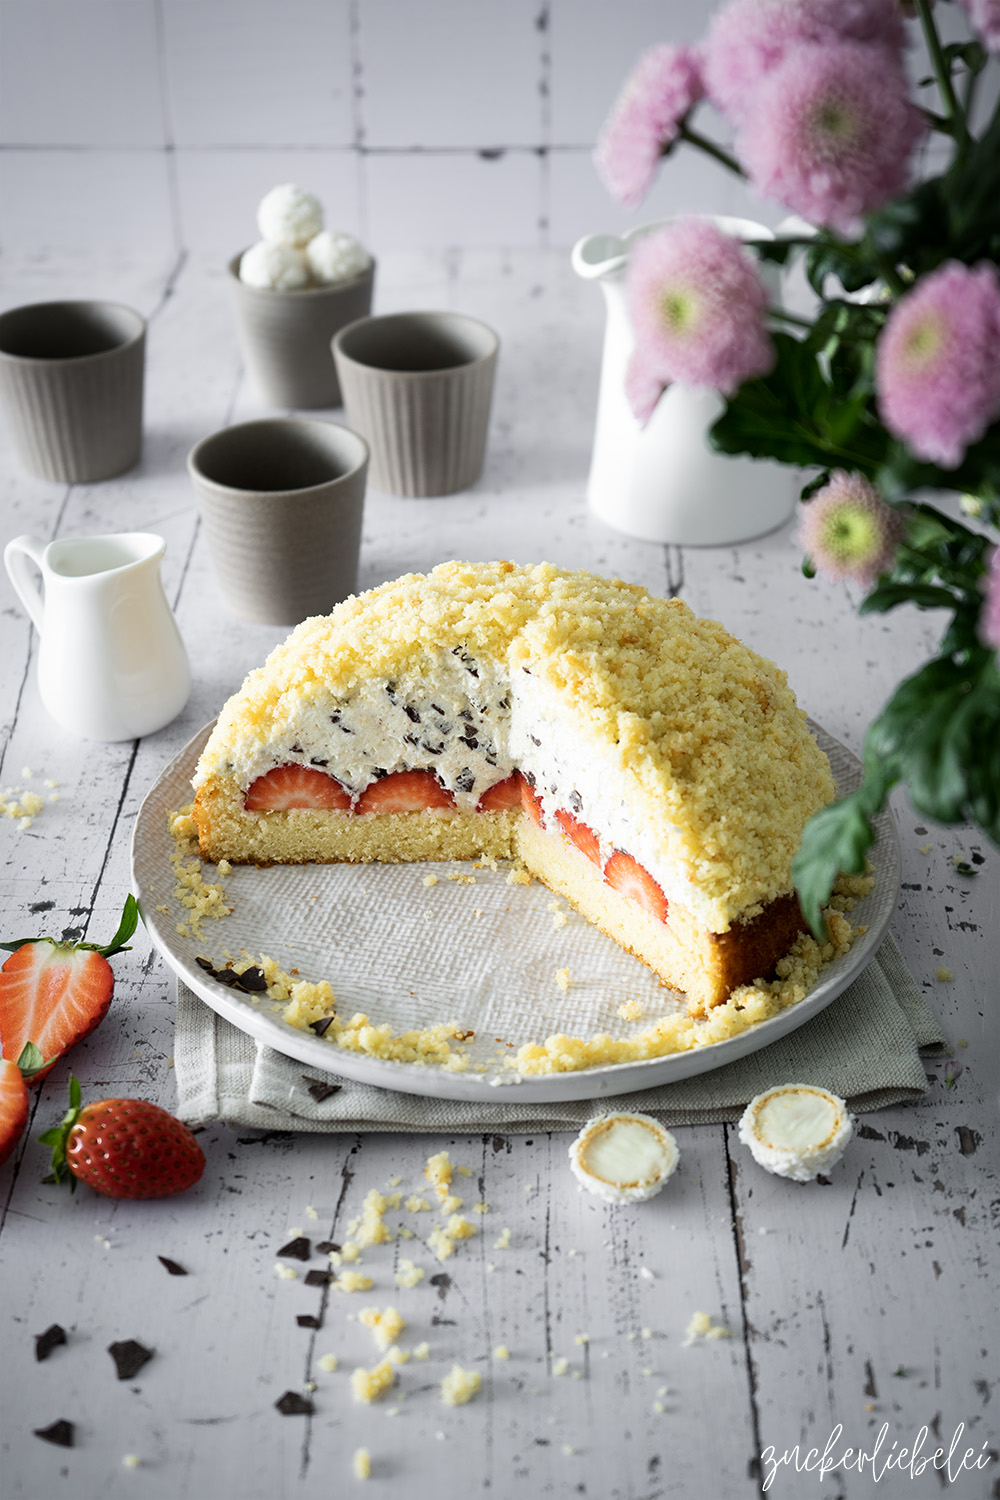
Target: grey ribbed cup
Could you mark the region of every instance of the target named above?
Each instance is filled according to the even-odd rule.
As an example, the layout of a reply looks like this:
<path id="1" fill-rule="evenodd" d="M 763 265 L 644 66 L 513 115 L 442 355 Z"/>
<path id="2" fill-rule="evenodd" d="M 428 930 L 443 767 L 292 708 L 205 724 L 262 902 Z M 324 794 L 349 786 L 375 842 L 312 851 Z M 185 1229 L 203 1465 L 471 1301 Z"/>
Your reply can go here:
<path id="1" fill-rule="evenodd" d="M 271 405 L 296 409 L 330 408 L 341 405 L 341 391 L 331 352 L 331 339 L 340 329 L 370 312 L 376 263 L 357 276 L 341 283 L 292 291 L 255 288 L 239 281 L 240 254 L 229 263 L 240 348 L 248 371 L 261 396 Z"/>
<path id="2" fill-rule="evenodd" d="M 29 472 L 41 478 L 71 483 L 98 481 L 124 472 L 137 462 L 141 453 L 145 334 L 145 321 L 138 312 L 116 303 L 92 300 L 31 304 L 0 315 L 0 401 L 20 461 Z"/>
<path id="3" fill-rule="evenodd" d="M 256 622 L 293 625 L 312 615 L 324 615 L 356 589 L 368 455 L 366 442 L 350 430 L 319 419 L 278 417 L 229 426 L 197 443 L 187 459 L 212 559 L 226 606 L 239 617 Z"/>
<path id="4" fill-rule="evenodd" d="M 487 325 L 471 317 L 449 313 L 411 312 L 360 320 L 339 332 L 332 343 L 350 426 L 365 437 L 371 448 L 371 485 L 389 493 L 412 497 L 450 494 L 472 486 L 482 473 L 499 339 Z"/>

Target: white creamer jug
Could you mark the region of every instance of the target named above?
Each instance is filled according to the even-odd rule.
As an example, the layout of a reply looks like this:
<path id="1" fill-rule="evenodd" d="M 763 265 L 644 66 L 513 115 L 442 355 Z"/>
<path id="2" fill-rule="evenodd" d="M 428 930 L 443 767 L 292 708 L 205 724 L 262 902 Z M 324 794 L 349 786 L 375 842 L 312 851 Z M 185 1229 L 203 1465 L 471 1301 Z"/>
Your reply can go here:
<path id="1" fill-rule="evenodd" d="M 693 391 L 676 383 L 667 388 L 645 429 L 634 418 L 625 394 L 625 370 L 634 342 L 625 296 L 625 277 L 629 247 L 638 237 L 671 221 L 639 227 L 623 236 L 593 235 L 581 239 L 572 250 L 572 267 L 582 279 L 598 281 L 605 298 L 607 319 L 588 495 L 589 506 L 600 519 L 619 530 L 645 540 L 683 545 L 718 545 L 735 543 L 759 536 L 781 525 L 792 513 L 798 488 L 797 470 L 774 462 L 717 454 L 708 446 L 707 431 L 723 409 L 723 399 L 711 391 Z M 768 228 L 743 219 L 720 217 L 711 220 L 724 232 L 742 240 L 774 238 Z M 777 266 L 762 264 L 761 274 L 775 303 L 779 295 Z"/>
<path id="2" fill-rule="evenodd" d="M 149 735 L 169 723 L 186 704 L 190 688 L 189 660 L 162 586 L 159 565 L 167 544 L 159 535 L 137 532 L 45 542 L 28 534 L 8 542 L 3 556 L 10 578 L 40 635 L 38 678 L 43 706 L 61 726 L 87 739 L 117 741 Z M 33 577 L 35 568 L 41 572 L 41 589 Z"/>

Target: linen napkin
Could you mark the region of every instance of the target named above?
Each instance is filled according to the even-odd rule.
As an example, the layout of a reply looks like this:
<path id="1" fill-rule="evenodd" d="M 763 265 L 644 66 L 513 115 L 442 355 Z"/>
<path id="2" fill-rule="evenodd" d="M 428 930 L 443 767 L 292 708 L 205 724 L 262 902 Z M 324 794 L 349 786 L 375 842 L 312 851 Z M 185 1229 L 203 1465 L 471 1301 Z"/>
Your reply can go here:
<path id="1" fill-rule="evenodd" d="M 578 1130 L 596 1110 L 593 1100 L 548 1103 L 444 1100 L 387 1090 L 316 1070 L 258 1043 L 212 1011 L 179 979 L 174 1059 L 181 1117 L 191 1125 L 217 1121 L 253 1128 L 329 1132 L 507 1132 Z M 627 1109 L 652 1114 L 669 1126 L 737 1120 L 751 1098 L 772 1085 L 791 1082 L 816 1083 L 847 1099 L 852 1111 L 863 1113 L 920 1097 L 929 1088 L 920 1056 L 941 1050 L 945 1039 L 891 937 L 887 937 L 871 962 L 841 996 L 803 1026 L 769 1046 L 724 1066 L 680 1081 L 600 1100 L 600 1111 Z M 325 1098 L 317 1097 L 329 1083 L 339 1087 Z"/>

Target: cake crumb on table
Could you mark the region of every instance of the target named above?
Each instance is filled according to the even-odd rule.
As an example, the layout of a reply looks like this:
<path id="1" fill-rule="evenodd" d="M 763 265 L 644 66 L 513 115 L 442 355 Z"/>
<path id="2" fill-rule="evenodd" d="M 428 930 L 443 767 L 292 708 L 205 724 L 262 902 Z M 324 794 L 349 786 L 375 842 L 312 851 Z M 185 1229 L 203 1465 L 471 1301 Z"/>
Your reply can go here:
<path id="1" fill-rule="evenodd" d="M 511 1229 L 505 1226 L 494 1243 L 493 1248 L 498 1250 L 509 1248 L 511 1243 Z"/>
<path id="2" fill-rule="evenodd" d="M 371 1475 L 371 1460 L 369 1450 L 363 1447 L 358 1449 L 354 1452 L 352 1464 L 354 1477 L 361 1479 L 368 1479 Z"/>
<path id="3" fill-rule="evenodd" d="M 352 1393 L 355 1400 L 364 1404 L 371 1404 L 380 1398 L 395 1382 L 395 1367 L 392 1361 L 385 1359 L 370 1370 L 363 1367 L 356 1368 L 352 1373 L 351 1380 Z"/>
<path id="4" fill-rule="evenodd" d="M 337 1371 L 339 1367 L 339 1361 L 337 1356 L 331 1353 L 329 1353 L 320 1357 L 317 1362 L 320 1369 L 327 1373 L 333 1373 Z"/>
<path id="5" fill-rule="evenodd" d="M 396 1343 L 400 1334 L 407 1327 L 406 1322 L 395 1308 L 390 1306 L 381 1311 L 375 1307 L 365 1307 L 358 1315 L 358 1321 L 371 1330 L 379 1347 L 384 1351 Z"/>
<path id="6" fill-rule="evenodd" d="M 692 1346 L 698 1338 L 713 1340 L 731 1338 L 731 1333 L 725 1326 L 713 1323 L 709 1315 L 703 1312 L 695 1312 L 692 1317 L 686 1330 L 685 1337 L 681 1347 L 687 1348 Z"/>
<path id="7" fill-rule="evenodd" d="M 400 1261 L 394 1276 L 396 1285 L 405 1288 L 411 1288 L 417 1285 L 426 1276 L 423 1268 L 416 1266 L 412 1260 L 404 1258 Z"/>
<path id="8" fill-rule="evenodd" d="M 355 1271 L 342 1271 L 332 1284 L 333 1289 L 349 1293 L 368 1290 L 372 1288 L 373 1282 L 371 1277 L 361 1272 Z"/>
<path id="9" fill-rule="evenodd" d="M 510 1359 L 510 1351 L 506 1344 L 501 1343 L 494 1348 L 493 1355 L 496 1360 L 506 1361 Z"/>
<path id="10" fill-rule="evenodd" d="M 561 968 L 555 971 L 555 984 L 561 991 L 566 992 L 570 988 L 571 982 L 570 974 L 568 968 Z"/>
<path id="11" fill-rule="evenodd" d="M 440 1381 L 442 1403 L 449 1406 L 465 1404 L 475 1396 L 481 1388 L 481 1377 L 478 1372 L 463 1370 L 457 1363 L 452 1366 L 450 1373 Z"/>

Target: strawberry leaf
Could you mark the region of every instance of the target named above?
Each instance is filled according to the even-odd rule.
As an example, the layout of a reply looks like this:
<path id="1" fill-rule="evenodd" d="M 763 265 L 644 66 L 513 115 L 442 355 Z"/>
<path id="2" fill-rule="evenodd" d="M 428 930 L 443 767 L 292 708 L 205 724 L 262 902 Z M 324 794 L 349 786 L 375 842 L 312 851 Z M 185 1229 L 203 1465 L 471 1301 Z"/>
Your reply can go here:
<path id="1" fill-rule="evenodd" d="M 119 926 L 110 944 L 102 947 L 88 944 L 80 946 L 92 947 L 105 958 L 109 958 L 119 952 L 128 951 L 127 941 L 135 932 L 138 924 L 139 910 L 134 896 L 130 892 L 125 901 Z"/>
<path id="2" fill-rule="evenodd" d="M 59 1124 L 42 1133 L 39 1137 L 39 1142 L 52 1149 L 51 1174 L 43 1180 L 59 1184 L 69 1172 L 71 1190 L 76 1191 L 76 1177 L 71 1173 L 67 1163 L 66 1150 L 69 1135 L 77 1121 L 81 1112 L 82 1090 L 77 1078 L 71 1074 L 69 1084 L 69 1109 Z"/>
<path id="3" fill-rule="evenodd" d="M 23 1078 L 27 1081 L 50 1066 L 55 1062 L 56 1058 L 45 1059 L 40 1049 L 32 1042 L 28 1041 L 17 1060 L 17 1064 L 21 1072 Z"/>

